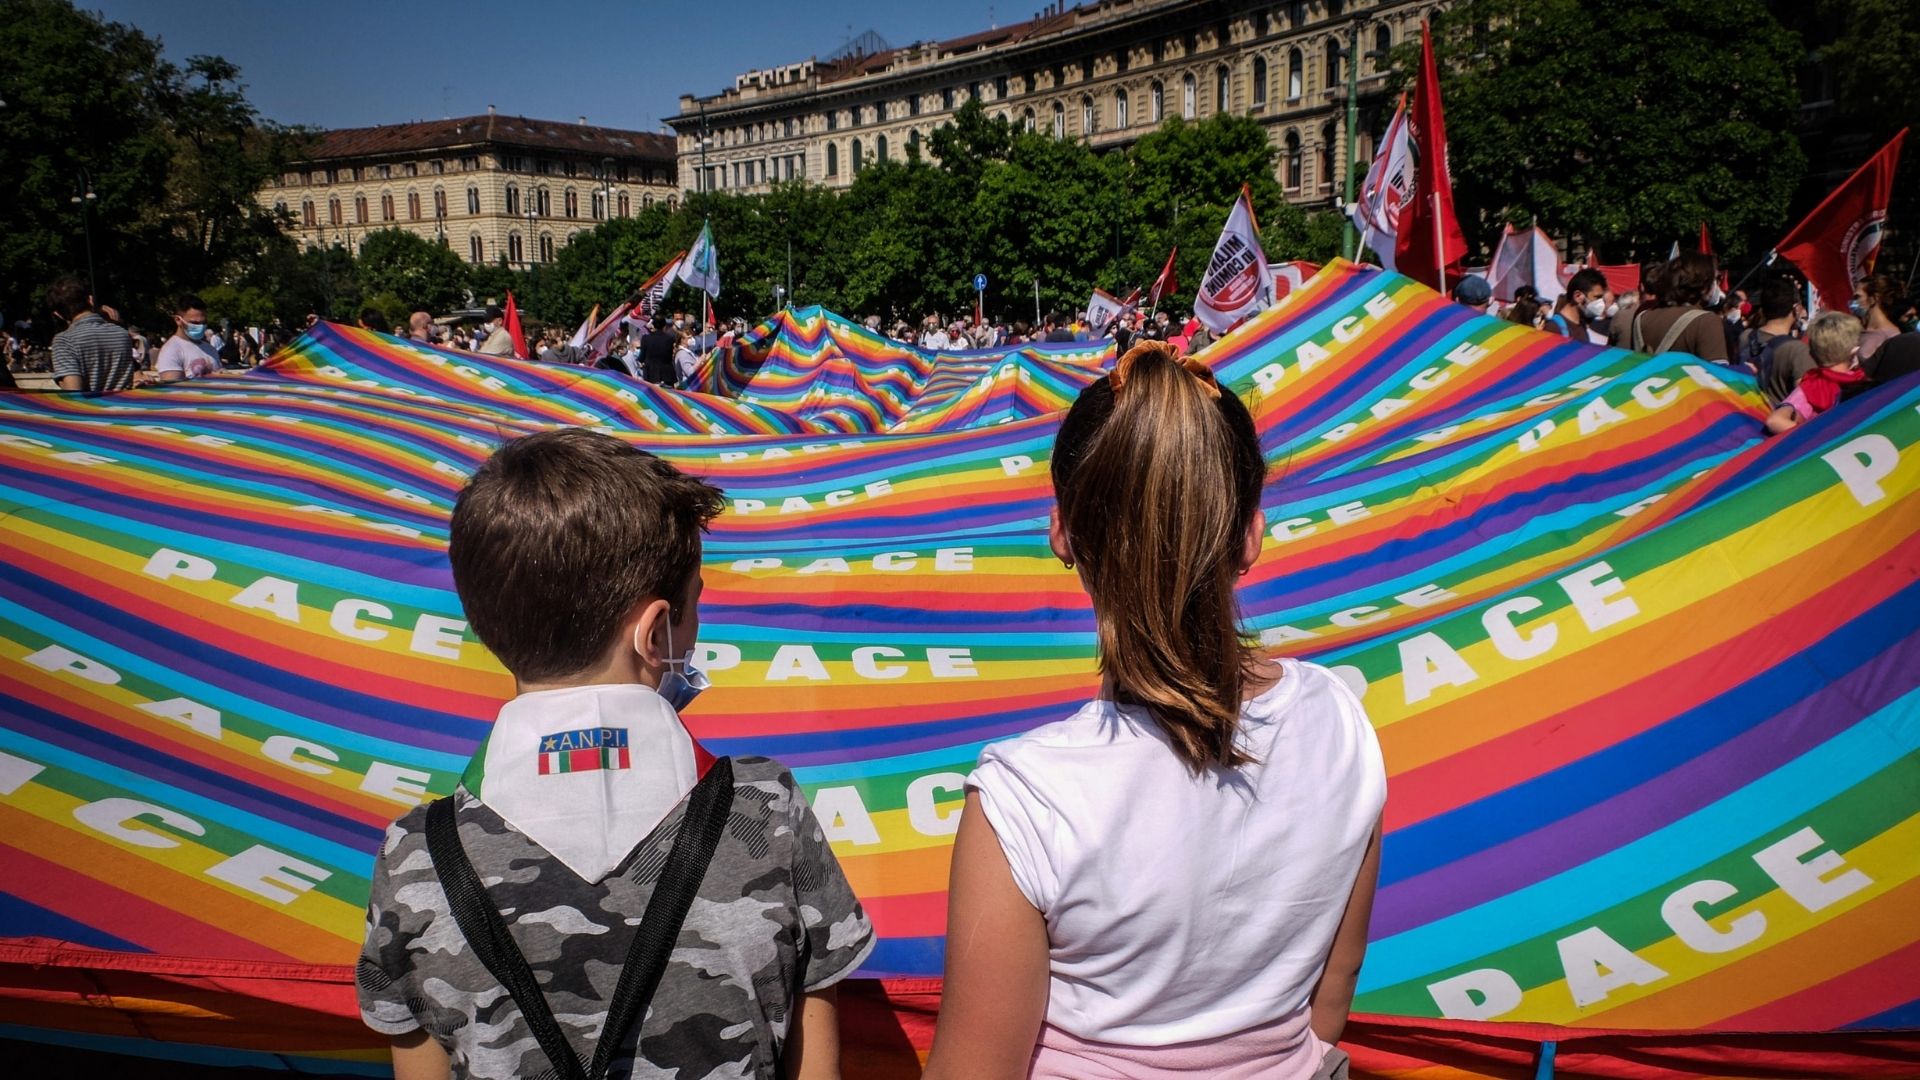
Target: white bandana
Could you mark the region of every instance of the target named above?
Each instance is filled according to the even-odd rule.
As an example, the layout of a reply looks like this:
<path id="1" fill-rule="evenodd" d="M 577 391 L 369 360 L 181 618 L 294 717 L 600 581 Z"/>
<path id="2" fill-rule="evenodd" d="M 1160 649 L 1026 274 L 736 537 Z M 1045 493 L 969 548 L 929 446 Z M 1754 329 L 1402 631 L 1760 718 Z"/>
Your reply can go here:
<path id="1" fill-rule="evenodd" d="M 504 704 L 487 741 L 477 776 L 471 769 L 465 781 L 468 791 L 589 883 L 603 880 L 685 797 L 700 777 L 692 740 L 672 706 L 651 688 L 637 684 L 585 686 L 523 694 Z"/>

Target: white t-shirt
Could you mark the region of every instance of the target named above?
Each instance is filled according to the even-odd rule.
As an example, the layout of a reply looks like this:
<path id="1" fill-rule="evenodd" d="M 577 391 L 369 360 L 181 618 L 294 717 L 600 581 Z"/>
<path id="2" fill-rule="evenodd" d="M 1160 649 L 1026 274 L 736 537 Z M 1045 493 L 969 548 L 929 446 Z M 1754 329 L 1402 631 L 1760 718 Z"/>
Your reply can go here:
<path id="1" fill-rule="evenodd" d="M 1083 1040 L 1142 1046 L 1215 1039 L 1286 1017 L 1304 1006 L 1318 980 L 1386 794 L 1386 778 L 1377 739 L 1356 695 L 1330 671 L 1314 665 L 1286 659 L 1277 685 L 1244 705 L 1241 745 L 1258 760 L 1234 771 L 1213 767 L 1196 778 L 1173 752 L 1165 734 L 1144 710 L 1096 699 L 1070 717 L 985 749 L 968 786 L 977 790 L 1022 892 L 1047 919 L 1052 977 L 1047 1022 Z"/>
<path id="2" fill-rule="evenodd" d="M 162 373 L 171 371 L 180 373 L 185 379 L 198 378 L 218 372 L 221 368 L 217 350 L 206 341 L 196 343 L 177 334 L 169 337 L 159 350 L 155 370 Z"/>

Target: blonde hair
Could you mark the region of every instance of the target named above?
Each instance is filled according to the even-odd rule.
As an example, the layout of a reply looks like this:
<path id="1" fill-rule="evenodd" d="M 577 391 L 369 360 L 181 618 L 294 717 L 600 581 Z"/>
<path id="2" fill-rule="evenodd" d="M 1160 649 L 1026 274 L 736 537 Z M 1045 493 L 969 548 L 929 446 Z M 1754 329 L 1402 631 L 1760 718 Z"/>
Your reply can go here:
<path id="1" fill-rule="evenodd" d="M 1808 345 L 1812 358 L 1820 367 L 1832 367 L 1845 363 L 1859 343 L 1863 330 L 1863 323 L 1851 314 L 1840 312 L 1826 312 L 1815 318 L 1809 326 Z"/>
<path id="2" fill-rule="evenodd" d="M 1219 386 L 1203 362 L 1179 358 L 1167 343 L 1145 342 L 1126 352 L 1111 375 L 1083 390 L 1061 425 L 1050 464 L 1061 524 L 1094 607 L 1100 665 L 1120 703 L 1143 706 L 1165 732 L 1176 755 L 1196 773 L 1208 765 L 1238 766 L 1252 760 L 1236 743 L 1243 692 L 1258 662 L 1239 624 L 1235 590 L 1248 527 L 1258 513 L 1265 466 L 1252 418 L 1234 393 Z"/>

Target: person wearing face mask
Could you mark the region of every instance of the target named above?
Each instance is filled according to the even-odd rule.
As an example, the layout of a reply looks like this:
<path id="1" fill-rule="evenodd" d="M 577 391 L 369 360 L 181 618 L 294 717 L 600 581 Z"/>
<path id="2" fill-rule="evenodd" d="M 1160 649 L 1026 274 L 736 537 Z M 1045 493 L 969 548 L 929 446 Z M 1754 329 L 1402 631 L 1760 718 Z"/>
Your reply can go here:
<path id="1" fill-rule="evenodd" d="M 503 312 L 499 307 L 490 305 L 485 310 L 485 321 L 481 328 L 482 340 L 475 351 L 485 355 L 500 357 L 510 357 L 514 356 L 513 337 L 505 327 Z"/>
<path id="2" fill-rule="evenodd" d="M 204 302 L 194 295 L 182 295 L 174 305 L 173 316 L 176 332 L 161 346 L 155 367 L 156 380 L 164 383 L 204 377 L 219 372 L 221 365 L 218 349 L 211 341 Z"/>
<path id="3" fill-rule="evenodd" d="M 1571 278 L 1543 328 L 1565 337 L 1584 342 L 1588 340 L 1588 328 L 1593 322 L 1606 316 L 1606 285 L 1604 277 L 1597 271 L 1583 268 Z"/>
<path id="4" fill-rule="evenodd" d="M 1860 356 L 1862 366 L 1870 377 L 1877 375 L 1877 352 L 1886 341 L 1902 332 L 1892 315 L 1904 306 L 1904 298 L 1900 282 L 1889 274 L 1869 274 L 1856 284 L 1853 298 L 1849 305 L 1850 312 L 1862 322 L 1864 328 L 1861 339 Z"/>
<path id="5" fill-rule="evenodd" d="M 1707 307 L 1718 304 L 1723 297 L 1717 282 L 1718 265 L 1712 255 L 1687 251 L 1669 263 L 1659 290 L 1662 307 L 1635 312 L 1630 331 L 1630 346 L 1634 351 L 1655 354 L 1678 352 L 1724 364 L 1729 358 L 1726 337 L 1719 319 Z"/>
<path id="6" fill-rule="evenodd" d="M 700 630 L 701 535 L 723 506 L 722 491 L 619 439 L 576 427 L 510 440 L 482 465 L 458 497 L 450 521 L 448 555 L 455 589 L 474 633 L 514 678 L 515 688 L 451 795 L 410 811 L 389 827 L 371 876 L 368 929 L 355 977 L 363 1022 L 391 1039 L 396 1080 L 592 1075 L 633 1059 L 615 1075 L 766 1078 L 838 1076 L 836 986 L 872 953 L 876 936 L 791 772 L 764 756 L 714 757 L 690 735 L 679 713 L 698 690 L 690 659 Z"/>

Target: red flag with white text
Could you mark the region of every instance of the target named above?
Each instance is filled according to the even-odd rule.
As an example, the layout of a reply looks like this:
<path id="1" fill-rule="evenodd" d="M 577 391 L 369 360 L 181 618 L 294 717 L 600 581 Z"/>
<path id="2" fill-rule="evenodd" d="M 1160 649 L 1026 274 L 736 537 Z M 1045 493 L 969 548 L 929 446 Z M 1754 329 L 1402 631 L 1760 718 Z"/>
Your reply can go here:
<path id="1" fill-rule="evenodd" d="M 1794 263 L 1817 291 L 1820 308 L 1835 308 L 1851 298 L 1855 285 L 1872 272 L 1886 222 L 1888 205 L 1901 150 L 1909 129 L 1902 129 L 1891 141 L 1857 170 L 1776 246 L 1776 253 Z"/>

